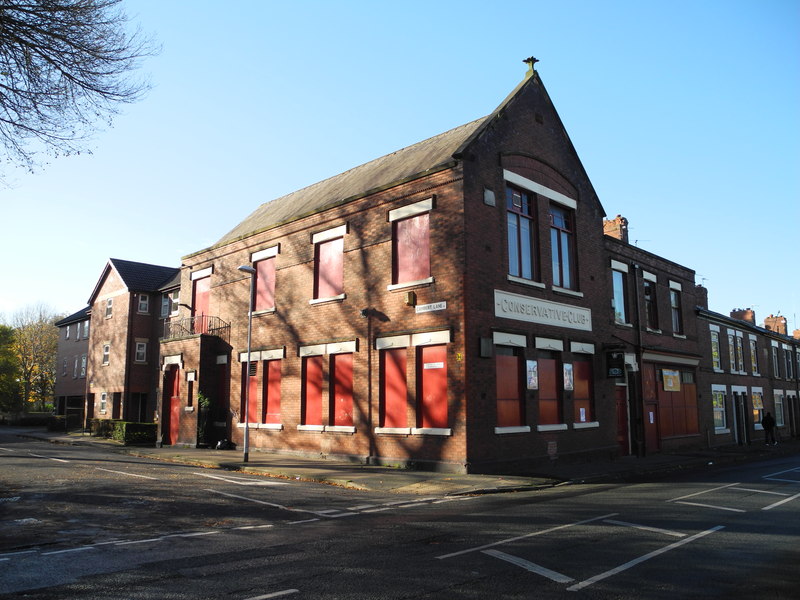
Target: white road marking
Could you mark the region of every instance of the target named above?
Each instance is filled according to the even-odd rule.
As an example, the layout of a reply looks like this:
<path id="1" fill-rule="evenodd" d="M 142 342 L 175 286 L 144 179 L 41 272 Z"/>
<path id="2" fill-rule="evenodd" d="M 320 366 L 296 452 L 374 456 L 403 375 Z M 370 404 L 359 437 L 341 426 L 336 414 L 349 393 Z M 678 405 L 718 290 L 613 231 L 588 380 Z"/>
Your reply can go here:
<path id="1" fill-rule="evenodd" d="M 12 453 L 16 452 L 15 450 L 3 447 L 0 447 L 0 450 L 7 452 L 11 452 Z"/>
<path id="2" fill-rule="evenodd" d="M 265 600 L 293 594 L 300 592 L 296 589 L 288 589 L 268 594 L 249 598 L 244 600 Z"/>
<path id="3" fill-rule="evenodd" d="M 531 537 L 545 534 L 567 528 L 575 526 L 589 523 L 609 518 L 617 515 L 619 513 L 612 513 L 568 524 L 556 526 L 543 530 L 521 535 L 476 547 L 463 550 L 444 555 L 437 556 L 436 559 L 444 559 L 469 553 L 480 551 L 500 545 Z"/>
<path id="4" fill-rule="evenodd" d="M 373 508 L 377 505 L 368 504 L 364 504 L 366 505 L 361 505 L 353 507 L 348 507 L 347 511 L 348 510 L 353 511 L 359 511 L 371 508 Z"/>
<path id="5" fill-rule="evenodd" d="M 29 455 L 35 457 L 39 458 L 43 458 L 59 462 L 66 463 L 70 462 L 70 461 L 63 459 L 47 456 L 40 455 L 32 453 L 29 453 Z"/>
<path id="6" fill-rule="evenodd" d="M 717 526 L 701 532 L 649 553 L 628 562 L 613 569 L 604 572 L 567 588 L 568 591 L 577 591 L 589 586 L 599 581 L 615 575 L 654 557 L 694 541 L 724 528 L 724 526 Z"/>
<path id="7" fill-rule="evenodd" d="M 624 526 L 646 531 L 654 532 L 676 537 L 685 537 L 687 534 L 679 532 L 648 526 L 641 525 L 622 521 L 608 519 L 603 521 L 612 524 Z"/>
<path id="8" fill-rule="evenodd" d="M 255 529 L 270 528 L 274 526 L 271 524 L 266 524 L 264 525 L 257 525 L 245 526 L 235 527 L 234 530 L 250 530 Z"/>
<path id="9" fill-rule="evenodd" d="M 702 507 L 741 513 L 747 512 L 745 510 L 741 509 L 734 508 L 716 505 L 702 503 L 690 502 L 678 501 L 677 504 L 681 504 L 686 505 Z"/>
<path id="10" fill-rule="evenodd" d="M 265 501 L 220 491 L 219 490 L 205 489 L 205 491 L 237 499 L 265 505 L 292 512 L 305 513 L 312 514 L 321 517 L 330 516 L 317 511 L 294 508 L 275 503 Z"/>
<path id="11" fill-rule="evenodd" d="M 138 540 L 118 542 L 116 545 L 120 546 L 162 541 L 173 538 L 186 538 L 213 535 L 221 533 L 221 531 L 209 531 L 207 532 L 200 532 L 182 533 L 168 534 L 158 537 Z"/>
<path id="12" fill-rule="evenodd" d="M 241 478 L 229 476 L 220 476 L 207 473 L 195 472 L 193 474 L 226 482 L 246 486 L 266 486 L 289 485 L 289 482 L 270 480 L 263 480 L 259 479 L 257 480 L 246 478 Z"/>
<path id="13" fill-rule="evenodd" d="M 482 553 L 495 557 L 525 569 L 529 571 L 543 576 L 559 583 L 568 583 L 575 580 L 573 578 L 551 570 L 526 560 L 495 550 L 484 550 Z"/>
<path id="14" fill-rule="evenodd" d="M 665 502 L 675 502 L 700 495 L 723 489 L 734 486 L 740 485 L 742 483 L 738 482 L 737 483 L 733 483 L 690 494 L 668 500 Z"/>
<path id="15" fill-rule="evenodd" d="M 800 468 L 793 468 L 763 476 L 764 479 L 769 479 L 774 477 L 778 475 L 782 475 L 786 473 L 800 472 Z M 800 481 L 796 480 L 781 480 L 784 481 L 789 481 L 797 483 Z"/>
<path id="16" fill-rule="evenodd" d="M 148 476 L 132 473 L 107 469 L 96 467 L 96 469 L 101 471 L 136 477 L 148 479 L 153 480 L 159 480 L 155 477 Z"/>
<path id="17" fill-rule="evenodd" d="M 758 493 L 785 496 L 789 496 L 789 494 L 787 493 L 771 491 L 754 489 L 750 488 L 734 487 L 730 489 L 734 490 Z"/>
<path id="18" fill-rule="evenodd" d="M 770 510 L 785 503 L 787 503 L 800 497 L 800 494 L 795 494 L 795 495 L 784 499 L 766 507 L 762 508 L 762 510 Z"/>
<path id="19" fill-rule="evenodd" d="M 82 551 L 94 549 L 94 546 L 84 546 L 76 548 L 68 549 L 64 550 L 47 552 L 40 555 L 42 556 L 48 556 L 52 555 L 69 553 Z"/>

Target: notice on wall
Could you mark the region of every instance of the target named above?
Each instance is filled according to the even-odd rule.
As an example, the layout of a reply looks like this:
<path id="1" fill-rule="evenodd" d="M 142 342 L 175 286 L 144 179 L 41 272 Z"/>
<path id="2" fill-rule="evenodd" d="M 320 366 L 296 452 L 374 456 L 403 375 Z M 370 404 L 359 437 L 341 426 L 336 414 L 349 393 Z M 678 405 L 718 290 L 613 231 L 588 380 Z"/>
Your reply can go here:
<path id="1" fill-rule="evenodd" d="M 536 360 L 526 360 L 526 372 L 527 390 L 538 390 L 538 364 Z"/>
<path id="2" fill-rule="evenodd" d="M 580 408 L 580 422 L 586 422 L 586 409 L 584 408 Z"/>
<path id="3" fill-rule="evenodd" d="M 564 390 L 570 391 L 574 390 L 574 382 L 573 365 L 569 363 L 564 363 L 563 368 Z"/>
<path id="4" fill-rule="evenodd" d="M 441 301 L 439 302 L 421 305 L 415 307 L 415 312 L 418 314 L 428 312 L 442 311 L 447 309 L 447 305 L 446 301 Z"/>
<path id="5" fill-rule="evenodd" d="M 664 391 L 679 392 L 681 388 L 680 371 L 675 370 L 662 369 L 663 381 L 663 387 Z"/>
<path id="6" fill-rule="evenodd" d="M 424 363 L 424 369 L 440 369 L 444 368 L 444 363 L 442 362 L 433 362 L 431 363 Z"/>

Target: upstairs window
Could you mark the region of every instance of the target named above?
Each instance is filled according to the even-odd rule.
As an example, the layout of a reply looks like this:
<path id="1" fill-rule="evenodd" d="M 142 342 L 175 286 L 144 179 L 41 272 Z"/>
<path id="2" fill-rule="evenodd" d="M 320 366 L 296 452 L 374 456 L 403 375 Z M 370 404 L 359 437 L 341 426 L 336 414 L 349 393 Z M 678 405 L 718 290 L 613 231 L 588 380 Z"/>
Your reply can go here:
<path id="1" fill-rule="evenodd" d="M 103 345 L 102 350 L 102 364 L 104 365 L 108 365 L 110 361 L 110 344 L 107 343 Z"/>
<path id="2" fill-rule="evenodd" d="M 80 376 L 81 378 L 85 378 L 86 376 L 87 360 L 87 354 L 82 354 L 81 357 Z"/>
<path id="3" fill-rule="evenodd" d="M 626 264 L 612 260 L 612 288 L 613 292 L 612 305 L 614 312 L 614 320 L 616 323 L 625 324 L 629 323 L 628 317 L 627 298 L 627 275 L 628 269 Z"/>
<path id="4" fill-rule="evenodd" d="M 149 294 L 139 294 L 137 312 L 141 314 L 149 314 Z"/>
<path id="5" fill-rule="evenodd" d="M 65 335 L 64 339 L 69 341 L 70 337 L 70 327 L 68 324 L 65 328 Z"/>
<path id="6" fill-rule="evenodd" d="M 648 279 L 643 279 L 643 290 L 646 325 L 648 329 L 655 331 L 660 331 L 658 316 L 656 292 L 656 282 Z"/>
<path id="7" fill-rule="evenodd" d="M 330 230 L 316 234 L 312 238 L 315 248 L 314 282 L 313 299 L 318 300 L 343 298 L 344 262 L 343 257 L 345 226 L 341 226 Z"/>
<path id="8" fill-rule="evenodd" d="M 83 338 L 88 340 L 89 336 L 90 326 L 90 322 L 91 321 L 87 320 L 83 322 Z"/>
<path id="9" fill-rule="evenodd" d="M 255 296 L 254 301 L 254 311 L 261 311 L 271 310 L 275 308 L 275 257 L 270 257 L 258 261 L 253 264 L 256 272 L 254 292 Z"/>
<path id="10" fill-rule="evenodd" d="M 786 379 L 791 379 L 794 377 L 793 372 L 793 360 L 792 353 L 788 349 L 784 348 L 784 354 L 786 366 Z"/>
<path id="11" fill-rule="evenodd" d="M 711 333 L 712 366 L 715 371 L 721 371 L 721 358 L 720 351 L 719 332 L 713 331 Z"/>
<path id="12" fill-rule="evenodd" d="M 759 375 L 759 365 L 757 349 L 757 343 L 755 339 L 750 339 L 749 342 L 751 362 L 751 370 L 754 375 Z"/>
<path id="13" fill-rule="evenodd" d="M 681 290 L 673 288 L 674 289 L 670 289 L 670 305 L 672 326 L 673 334 L 677 334 L 679 335 L 683 334 L 683 323 L 681 297 Z"/>
<path id="14" fill-rule="evenodd" d="M 773 377 L 780 378 L 779 354 L 777 346 L 772 346 Z"/>
<path id="15" fill-rule="evenodd" d="M 140 363 L 146 362 L 147 358 L 147 342 L 140 341 L 142 342 L 137 341 L 135 347 L 135 362 Z"/>
<path id="16" fill-rule="evenodd" d="M 553 286 L 569 289 L 575 289 L 576 285 L 574 273 L 574 237 L 573 214 L 566 209 L 551 204 L 550 209 L 551 244 L 553 279 Z"/>
<path id="17" fill-rule="evenodd" d="M 536 242 L 535 237 L 534 205 L 530 194 L 517 188 L 509 186 L 506 188 L 507 218 L 507 239 L 509 263 L 508 271 L 509 275 L 529 280 L 538 279 L 537 267 L 535 253 Z"/>
<path id="18" fill-rule="evenodd" d="M 737 335 L 736 340 L 736 364 L 738 372 L 744 372 L 744 360 L 743 339 L 741 335 Z"/>
<path id="19" fill-rule="evenodd" d="M 729 358 L 730 372 L 736 372 L 737 370 L 735 351 L 735 337 L 733 333 L 728 333 L 728 340 Z"/>
<path id="20" fill-rule="evenodd" d="M 113 315 L 113 298 L 108 298 L 106 302 L 105 314 L 105 318 L 111 318 Z"/>
<path id="21" fill-rule="evenodd" d="M 398 285 L 428 282 L 431 277 L 430 254 L 430 212 L 433 207 L 433 198 L 393 210 L 389 212 L 389 219 L 392 223 L 393 233 L 393 285 Z"/>

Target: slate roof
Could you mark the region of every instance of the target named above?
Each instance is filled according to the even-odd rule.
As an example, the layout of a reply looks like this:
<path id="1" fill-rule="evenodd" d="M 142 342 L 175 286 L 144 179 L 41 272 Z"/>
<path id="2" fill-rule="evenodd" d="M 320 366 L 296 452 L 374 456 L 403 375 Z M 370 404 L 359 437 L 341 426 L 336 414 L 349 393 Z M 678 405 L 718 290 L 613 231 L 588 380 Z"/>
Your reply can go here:
<path id="1" fill-rule="evenodd" d="M 109 262 L 116 270 L 122 279 L 129 291 L 157 291 L 161 285 L 174 277 L 180 272 L 180 268 L 162 266 L 111 258 Z"/>
<path id="2" fill-rule="evenodd" d="M 64 326 L 72 323 L 82 321 L 87 319 L 91 310 L 91 306 L 87 306 L 82 309 L 56 322 L 54 325 L 58 327 Z"/>
<path id="3" fill-rule="evenodd" d="M 349 201 L 406 180 L 442 169 L 455 163 L 461 150 L 480 130 L 490 117 L 484 117 L 367 163 L 302 189 L 263 204 L 248 217 L 221 238 L 215 245 L 219 246 L 293 220 Z"/>

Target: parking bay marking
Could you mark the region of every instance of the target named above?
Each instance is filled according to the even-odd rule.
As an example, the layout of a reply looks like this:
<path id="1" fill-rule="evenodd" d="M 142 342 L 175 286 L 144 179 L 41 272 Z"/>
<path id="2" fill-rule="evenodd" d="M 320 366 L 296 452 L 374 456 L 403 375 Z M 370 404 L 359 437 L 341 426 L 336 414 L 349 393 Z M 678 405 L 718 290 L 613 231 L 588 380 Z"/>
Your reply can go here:
<path id="1" fill-rule="evenodd" d="M 289 482 L 266 480 L 255 480 L 243 478 L 227 477 L 198 472 L 194 472 L 193 474 L 226 482 L 246 486 L 264 486 L 285 485 L 289 485 Z"/>
<path id="2" fill-rule="evenodd" d="M 121 471 L 107 469 L 96 467 L 96 469 L 102 471 L 112 473 L 120 474 L 133 477 L 137 477 L 147 479 L 153 480 L 157 480 L 159 478 L 132 473 Z"/>

